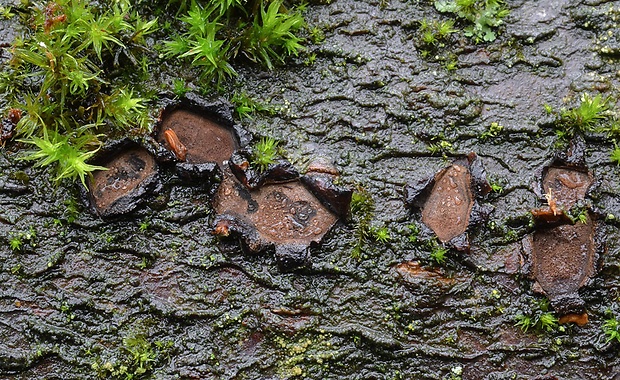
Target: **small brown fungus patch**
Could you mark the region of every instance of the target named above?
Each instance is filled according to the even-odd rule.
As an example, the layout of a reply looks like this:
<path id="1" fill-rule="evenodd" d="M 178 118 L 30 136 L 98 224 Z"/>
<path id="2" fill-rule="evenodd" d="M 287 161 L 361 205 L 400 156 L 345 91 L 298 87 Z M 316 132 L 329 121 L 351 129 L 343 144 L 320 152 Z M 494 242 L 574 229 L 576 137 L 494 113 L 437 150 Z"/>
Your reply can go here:
<path id="1" fill-rule="evenodd" d="M 589 319 L 587 313 L 583 313 L 581 314 L 568 314 L 560 317 L 559 320 L 559 324 L 575 323 L 579 326 L 584 326 L 588 323 Z"/>
<path id="2" fill-rule="evenodd" d="M 588 212 L 580 215 L 580 222 L 575 223 L 568 211 L 585 199 L 594 179 L 585 166 L 582 156 L 585 150 L 579 148 L 578 142 L 572 142 L 573 148 L 568 156 L 569 160 L 560 161 L 558 165 L 552 165 L 545 168 L 542 174 L 541 188 L 548 206 L 531 211 L 538 229 L 530 236 L 524 240 L 524 251 L 529 257 L 529 264 L 526 268 L 531 278 L 535 280 L 533 287 L 535 291 L 546 294 L 550 300 L 553 307 L 560 315 L 564 315 L 563 323 L 573 322 L 582 325 L 587 323 L 587 316 L 584 312 L 584 302 L 577 293 L 597 272 L 597 263 L 602 245 L 597 229 L 595 214 Z M 574 152 L 581 153 L 577 156 Z"/>
<path id="3" fill-rule="evenodd" d="M 5 141 L 9 140 L 13 137 L 15 133 L 15 129 L 22 117 L 22 111 L 19 109 L 13 108 L 9 110 L 9 111 L 6 119 L 1 119 L 0 130 L 0 145 L 4 145 Z"/>
<path id="4" fill-rule="evenodd" d="M 176 155 L 179 160 L 186 161 L 191 164 L 199 164 L 209 162 L 215 162 L 221 166 L 230 159 L 231 155 L 238 147 L 238 143 L 233 131 L 226 127 L 218 124 L 212 120 L 195 112 L 179 109 L 166 114 L 162 120 L 157 139 Z"/>
<path id="5" fill-rule="evenodd" d="M 269 184 L 255 190 L 250 191 L 242 185 L 229 174 L 220 186 L 214 202 L 215 209 L 218 214 L 225 214 L 232 215 L 255 228 L 261 240 L 267 243 L 295 245 L 309 245 L 313 242 L 319 242 L 337 220 L 337 216 L 328 209 L 298 180 L 279 184 Z M 225 227 L 217 225 L 216 229 Z"/>
<path id="6" fill-rule="evenodd" d="M 556 167 L 549 167 L 546 172 L 543 179 L 543 190 L 552 197 L 554 206 L 568 210 L 579 200 L 584 199 L 589 188 L 593 181 L 592 175 L 587 172 L 568 168 Z"/>
<path id="7" fill-rule="evenodd" d="M 468 167 L 458 164 L 454 164 L 438 173 L 435 178 L 435 184 L 422 210 L 422 222 L 434 231 L 438 238 L 443 242 L 447 242 L 456 237 L 466 232 L 469 223 L 471 211 L 474 204 L 474 199 L 471 187 L 471 177 Z"/>
<path id="8" fill-rule="evenodd" d="M 111 213 L 115 205 L 122 200 L 133 196 L 144 182 L 152 176 L 156 175 L 156 162 L 152 155 L 146 150 L 140 147 L 134 147 L 120 153 L 104 164 L 109 170 L 103 171 L 98 171 L 94 173 L 91 181 L 91 195 L 95 206 L 99 213 L 104 215 Z"/>
<path id="9" fill-rule="evenodd" d="M 442 287 L 456 284 L 456 279 L 446 277 L 436 270 L 428 269 L 423 268 L 418 262 L 408 261 L 396 265 L 394 268 L 396 272 L 402 279 L 405 283 L 409 283 L 411 284 L 422 281 L 427 281 L 436 286 Z"/>
<path id="10" fill-rule="evenodd" d="M 597 259 L 596 244 L 594 240 L 594 222 L 589 216 L 586 223 L 566 224 L 547 229 L 542 229 L 534 233 L 531 239 L 530 255 L 531 259 L 531 273 L 540 288 L 549 298 L 556 309 L 560 307 L 560 313 L 565 307 L 568 312 L 583 301 L 579 300 L 578 291 L 596 272 L 596 263 Z M 563 300 L 571 301 L 566 305 L 557 304 L 564 302 Z"/>

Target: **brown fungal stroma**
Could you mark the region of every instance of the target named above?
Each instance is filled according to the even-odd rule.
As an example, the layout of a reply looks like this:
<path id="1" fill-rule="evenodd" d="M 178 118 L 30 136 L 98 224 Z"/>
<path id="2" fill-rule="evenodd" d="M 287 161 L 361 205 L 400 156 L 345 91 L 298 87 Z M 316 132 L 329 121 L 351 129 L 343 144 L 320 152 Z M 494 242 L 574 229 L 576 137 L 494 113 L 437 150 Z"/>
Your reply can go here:
<path id="1" fill-rule="evenodd" d="M 457 164 L 453 164 L 436 175 L 435 180 L 435 184 L 422 211 L 422 222 L 432 229 L 442 242 L 447 242 L 465 232 L 468 226 L 471 212 L 474 203 L 471 186 L 471 176 L 467 167 Z"/>
<path id="2" fill-rule="evenodd" d="M 536 231 L 525 246 L 531 260 L 531 276 L 535 279 L 540 291 L 548 296 L 554 308 L 562 313 L 567 312 L 581 312 L 583 304 L 578 295 L 578 291 L 596 272 L 597 253 L 594 238 L 594 223 L 589 217 L 587 223 L 565 224 L 552 228 Z"/>
<path id="3" fill-rule="evenodd" d="M 94 172 L 90 186 L 92 199 L 95 207 L 100 214 L 104 216 L 124 212 L 133 208 L 139 202 L 136 197 L 140 195 L 141 187 L 157 174 L 157 166 L 155 160 L 148 151 L 140 147 L 132 147 L 114 156 L 108 161 L 104 163 L 108 170 Z M 126 205 L 118 207 L 122 203 Z"/>
<path id="4" fill-rule="evenodd" d="M 255 228 L 261 239 L 268 243 L 283 244 L 303 244 L 307 245 L 313 242 L 318 242 L 337 220 L 336 215 L 322 205 L 314 195 L 297 180 L 281 184 L 274 184 L 266 185 L 256 190 L 250 191 L 230 175 L 222 183 L 215 199 L 215 209 L 218 214 L 226 214 L 233 215 Z M 223 231 L 223 225 L 215 227 Z"/>
<path id="5" fill-rule="evenodd" d="M 584 314 L 584 302 L 580 297 L 578 292 L 597 272 L 597 265 L 602 244 L 597 236 L 597 224 L 595 214 L 590 211 L 581 210 L 580 222 L 572 219 L 570 209 L 578 204 L 582 204 L 594 180 L 586 167 L 582 157 L 568 156 L 567 158 L 579 164 L 556 159 L 553 164 L 543 169 L 541 184 L 538 191 L 543 191 L 547 206 L 531 210 L 537 228 L 535 232 L 523 240 L 524 252 L 529 259 L 525 267 L 528 274 L 535 281 L 532 289 L 547 296 L 555 310 L 562 315 L 579 315 L 579 318 L 564 318 L 564 322 L 573 322 L 581 325 L 587 323 L 587 314 Z M 583 148 L 576 151 L 583 152 Z"/>
<path id="6" fill-rule="evenodd" d="M 177 159 L 193 164 L 197 164 L 209 162 L 215 162 L 221 166 L 227 161 L 238 147 L 237 139 L 231 129 L 221 125 L 202 115 L 188 110 L 176 109 L 164 115 L 160 127 L 157 139 L 176 155 Z"/>
<path id="7" fill-rule="evenodd" d="M 546 194 L 550 194 L 550 196 L 557 207 L 569 209 L 579 200 L 583 199 L 593 181 L 592 175 L 586 171 L 577 170 L 572 168 L 554 167 L 547 168 L 543 181 L 543 188 Z"/>
<path id="8" fill-rule="evenodd" d="M 244 149 L 233 153 L 224 172 L 224 176 L 214 200 L 214 208 L 217 215 L 214 228 L 214 234 L 220 237 L 238 238 L 245 250 L 254 253 L 274 249 L 277 262 L 281 269 L 288 270 L 309 264 L 310 248 L 319 243 L 340 218 L 346 219 L 353 191 L 336 186 L 337 172 L 334 168 L 327 173 L 311 171 L 302 177 L 289 161 L 281 160 L 273 163 L 264 171 L 259 171 L 250 164 L 250 153 Z"/>
<path id="9" fill-rule="evenodd" d="M 414 210 L 419 213 L 424 226 L 434 233 L 441 242 L 461 251 L 469 251 L 468 229 L 486 219 L 493 208 L 489 205 L 479 203 L 478 198 L 488 193 L 490 189 L 484 168 L 479 158 L 473 152 L 463 157 L 458 158 L 450 165 L 444 168 L 432 177 L 428 179 L 419 180 L 417 184 L 405 186 L 406 204 Z"/>

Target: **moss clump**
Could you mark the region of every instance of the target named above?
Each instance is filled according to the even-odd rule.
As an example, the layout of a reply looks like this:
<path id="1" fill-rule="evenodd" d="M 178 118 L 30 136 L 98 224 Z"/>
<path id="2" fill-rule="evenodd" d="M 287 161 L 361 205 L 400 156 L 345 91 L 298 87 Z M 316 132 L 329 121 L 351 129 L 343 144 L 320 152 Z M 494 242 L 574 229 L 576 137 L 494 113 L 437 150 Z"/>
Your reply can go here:
<path id="1" fill-rule="evenodd" d="M 144 36 L 154 31 L 158 20 L 146 21 L 133 11 L 129 0 L 105 1 L 95 5 L 82 0 L 57 0 L 44 4 L 32 4 L 24 10 L 22 21 L 28 28 L 24 36 L 13 42 L 11 61 L 0 77 L 0 92 L 4 92 L 6 99 L 4 115 L 11 109 L 21 111 L 23 116 L 16 120 L 15 131 L 21 142 L 32 145 L 34 150 L 22 158 L 36 161 L 39 166 L 53 165 L 56 169 L 56 180 L 79 178 L 85 184 L 85 175 L 102 168 L 85 163 L 101 145 L 101 138 L 116 131 L 125 131 L 132 128 L 143 129 L 151 122 L 145 106 L 146 99 L 135 94 L 130 83 L 122 77 L 122 67 L 131 66 L 144 51 Z"/>
<path id="2" fill-rule="evenodd" d="M 235 76 L 236 72 L 231 64 L 232 60 L 241 55 L 270 69 L 277 63 L 283 63 L 286 56 L 297 55 L 303 48 L 303 39 L 297 35 L 305 26 L 305 20 L 298 11 L 286 9 L 281 0 L 270 2 L 255 1 L 243 2 L 232 0 L 210 1 L 205 4 L 193 3 L 186 15 L 178 17 L 184 31 L 168 41 L 164 42 L 164 50 L 167 57 L 175 57 L 189 62 L 200 69 L 201 81 L 214 81 L 219 85 L 227 79 Z"/>
<path id="3" fill-rule="evenodd" d="M 373 225 L 372 221 L 375 209 L 375 203 L 370 193 L 361 187 L 359 187 L 352 195 L 350 207 L 351 214 L 355 229 L 355 239 L 351 255 L 352 258 L 361 259 L 365 247 L 370 243 L 388 244 L 393 239 L 390 231 L 386 226 Z"/>
<path id="4" fill-rule="evenodd" d="M 150 378 L 153 368 L 165 358 L 173 346 L 173 342 L 168 341 L 166 342 L 158 341 L 152 342 L 148 341 L 144 335 L 138 334 L 131 334 L 123 339 L 123 345 L 121 349 L 119 360 L 103 360 L 99 357 L 91 366 L 99 378 L 124 380 L 128 380 Z"/>
<path id="5" fill-rule="evenodd" d="M 558 138 L 557 144 L 563 145 L 567 140 L 576 136 L 582 136 L 587 137 L 593 134 L 599 134 L 606 135 L 609 143 L 614 145 L 609 157 L 611 162 L 620 164 L 620 150 L 618 147 L 618 141 L 620 138 L 620 123 L 617 112 L 612 105 L 616 102 L 612 97 L 604 97 L 600 94 L 593 96 L 587 93 L 583 93 L 580 98 L 580 102 L 577 106 L 569 108 L 563 108 L 558 111 L 553 110 L 550 106 L 545 105 L 545 109 L 547 113 L 556 117 L 553 125 L 555 133 Z"/>
<path id="6" fill-rule="evenodd" d="M 147 35 L 155 35 L 158 18 L 146 19 L 137 14 L 136 6 L 155 14 L 176 6 L 179 11 L 177 18 L 165 23 L 164 29 L 175 37 L 159 45 L 164 53 L 160 57 L 174 57 L 187 62 L 198 69 L 204 89 L 215 83 L 218 87 L 226 80 L 237 75 L 230 61 L 243 56 L 270 69 L 290 55 L 296 55 L 303 50 L 303 39 L 298 34 L 306 26 L 300 10 L 286 8 L 281 0 L 271 2 L 230 0 L 196 1 L 191 2 L 170 0 L 166 6 L 156 3 L 149 5 L 122 0 L 107 0 L 96 2 L 81 0 L 56 0 L 46 3 L 27 3 L 19 10 L 26 32 L 12 44 L 10 64 L 0 73 L 0 92 L 5 95 L 0 101 L 0 116 L 11 122 L 11 134 L 3 135 L 2 141 L 15 137 L 33 148 L 21 158 L 33 161 L 40 166 L 51 166 L 55 169 L 54 180 L 60 181 L 64 179 L 79 180 L 86 186 L 85 178 L 91 171 L 103 169 L 87 163 L 108 136 L 139 135 L 147 131 L 153 121 L 146 104 L 154 98 L 139 88 L 152 77 L 148 63 L 155 60 L 157 52 L 153 50 L 153 41 L 147 43 Z M 190 87 L 180 78 L 174 82 L 174 93 L 182 97 Z M 19 120 L 9 117 L 13 111 L 20 112 Z"/>
<path id="7" fill-rule="evenodd" d="M 266 171 L 268 166 L 273 163 L 274 163 L 278 153 L 278 141 L 272 138 L 268 137 L 264 137 L 257 143 L 253 150 L 252 155 L 252 165 L 257 168 L 262 172 Z"/>
<path id="8" fill-rule="evenodd" d="M 528 330 L 532 329 L 539 333 L 544 333 L 542 332 L 550 333 L 559 330 L 563 332 L 564 328 L 558 324 L 558 319 L 553 312 L 550 311 L 550 304 L 548 299 L 544 298 L 533 302 L 534 306 L 530 313 L 525 314 L 521 313 L 515 317 L 515 326 L 520 327 L 523 332 L 527 332 Z"/>
<path id="9" fill-rule="evenodd" d="M 502 24 L 505 17 L 509 14 L 509 10 L 505 8 L 504 2 L 500 0 L 437 0 L 434 5 L 439 12 L 453 13 L 459 18 L 467 21 L 468 25 L 464 28 L 465 36 L 473 38 L 476 43 L 483 42 L 493 42 L 496 38 L 496 28 Z"/>
<path id="10" fill-rule="evenodd" d="M 606 112 L 608 109 L 609 98 L 604 98 L 599 94 L 593 97 L 586 93 L 581 96 L 581 102 L 577 107 L 561 110 L 557 124 L 558 132 L 560 136 L 572 137 L 577 134 L 582 133 L 593 132 L 600 128 L 602 123 L 607 117 Z"/>

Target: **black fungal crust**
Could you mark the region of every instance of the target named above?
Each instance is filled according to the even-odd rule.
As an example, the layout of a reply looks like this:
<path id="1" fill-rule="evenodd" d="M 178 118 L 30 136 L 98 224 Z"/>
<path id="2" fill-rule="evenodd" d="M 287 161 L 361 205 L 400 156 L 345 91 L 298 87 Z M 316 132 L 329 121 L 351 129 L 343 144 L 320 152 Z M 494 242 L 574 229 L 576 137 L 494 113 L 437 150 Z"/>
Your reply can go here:
<path id="1" fill-rule="evenodd" d="M 230 169 L 239 181 L 250 190 L 257 189 L 267 184 L 288 182 L 298 179 L 300 175 L 290 162 L 283 160 L 279 160 L 269 165 L 263 173 L 250 165 L 251 155 L 247 150 L 238 150 L 233 153 L 229 162 Z"/>
<path id="2" fill-rule="evenodd" d="M 443 379 L 460 376 L 464 379 L 620 380 L 619 345 L 600 330 L 604 322 L 619 317 L 618 290 L 620 223 L 620 167 L 609 161 L 611 145 L 604 134 L 588 134 L 588 166 L 602 183 L 590 199 L 608 219 L 597 219 L 610 242 L 603 270 L 581 291 L 591 322 L 585 329 L 566 325 L 566 331 L 521 331 L 513 319 L 519 313 L 534 317 L 530 282 L 512 270 L 519 261 L 517 237 L 526 233 L 531 217 L 526 213 L 538 203 L 530 187 L 556 139 L 557 112 L 546 114 L 543 103 L 557 110 L 575 105 L 581 92 L 617 97 L 620 63 L 601 48 L 609 46 L 619 57 L 618 1 L 505 1 L 511 12 L 495 42 L 476 44 L 461 33 L 468 21 L 458 20 L 444 47 L 435 46 L 440 57 L 411 48 L 413 40 L 422 40 L 421 19 L 441 23 L 455 19 L 453 14 L 439 14 L 431 2 L 354 2 L 345 0 L 309 4 L 303 15 L 326 36 L 323 44 L 309 46 L 309 52 L 267 72 L 244 59 L 233 62 L 239 76 L 225 90 L 246 92 L 249 98 L 280 108 L 276 115 L 257 112 L 251 125 L 265 124 L 279 136 L 294 136 L 288 144 L 303 161 L 311 151 L 290 144 L 314 144 L 346 168 L 346 182 L 363 183 L 366 191 L 378 197 L 376 211 L 391 229 L 392 241 L 372 247 L 373 254 L 359 261 L 350 258 L 352 239 L 344 228 L 336 228 L 320 250 L 312 251 L 312 269 L 290 274 L 278 273 L 272 251 L 260 257 L 241 254 L 238 241 L 216 243 L 208 233 L 211 216 L 206 209 L 209 199 L 200 188 L 178 188 L 185 183 L 169 175 L 174 166 L 161 166 L 162 177 L 171 188 L 125 218 L 104 222 L 84 211 L 73 224 L 60 214 L 77 187 L 64 180 L 53 194 L 47 169 L 32 168 L 31 162 L 17 161 L 17 150 L 32 148 L 9 140 L 0 158 L 4 180 L 13 182 L 12 171 L 22 169 L 31 177 L 25 195 L 0 191 L 0 229 L 3 239 L 1 280 L 4 285 L 0 329 L 0 379 L 94 379 L 114 375 L 93 368 L 112 365 L 117 374 L 134 361 L 122 340 L 142 333 L 158 358 L 145 364 L 154 370 L 133 377 L 252 379 L 274 380 L 289 377 L 338 380 L 384 378 Z M 455 280 L 453 287 L 437 286 L 436 281 L 415 276 L 410 284 L 392 276 L 388 268 L 401 261 L 427 258 L 425 248 L 403 236 L 411 221 L 398 194 L 406 182 L 428 177 L 443 166 L 440 157 L 428 157 L 427 139 L 442 134 L 458 148 L 478 149 L 488 174 L 507 180 L 504 193 L 489 193 L 499 230 L 471 231 L 472 253 L 425 270 L 436 270 Z M 206 86 L 189 67 L 191 60 L 158 59 L 158 50 L 148 50 L 149 78 L 124 53 L 143 56 L 128 34 L 121 35 L 127 50 L 110 44 L 120 55 L 113 82 L 101 89 L 111 91 L 139 80 L 134 96 L 146 97 L 177 78 L 197 87 Z M 172 18 L 188 16 L 173 2 L 134 2 L 144 23 L 164 13 L 174 29 L 145 36 L 148 44 L 187 28 L 187 24 Z M 0 21 L 0 42 L 8 42 L 26 31 L 31 12 L 17 0 L 3 0 L 3 5 L 18 16 Z M 38 231 L 37 246 L 12 252 L 7 239 L 32 227 Z M 506 127 L 497 137 L 478 138 L 492 120 Z M 17 78 L 19 93 L 38 85 L 28 78 Z M 80 245 L 57 260 L 52 255 L 64 252 L 68 240 Z M 10 73 L 11 50 L 6 48 L 0 58 Z M 168 352 L 157 351 L 154 341 L 175 344 Z M 186 224 L 175 215 L 197 215 Z M 112 11 L 102 2 L 96 2 L 102 14 Z M 305 66 L 303 61 L 314 53 L 317 61 Z M 40 7 L 61 2 L 28 2 Z M 161 209 L 151 212 L 154 201 L 160 202 Z M 145 231 L 138 229 L 143 221 L 150 223 Z M 52 224 L 57 217 L 63 221 L 63 227 Z"/>
<path id="3" fill-rule="evenodd" d="M 214 233 L 224 238 L 237 240 L 242 248 L 247 253 L 255 253 L 262 252 L 274 247 L 261 239 L 255 227 L 248 223 L 240 216 L 233 213 L 225 213 L 217 216 L 214 221 Z M 222 229 L 225 231 L 219 232 L 217 231 Z"/>
<path id="4" fill-rule="evenodd" d="M 250 223 L 246 222 L 242 216 L 231 213 L 226 213 L 216 217 L 214 222 L 216 234 L 219 229 L 225 229 L 225 234 L 219 237 L 236 241 L 246 254 L 263 254 L 274 253 L 279 269 L 284 272 L 291 271 L 296 269 L 310 266 L 310 255 L 311 249 L 319 245 L 314 242 L 306 245 L 300 244 L 276 244 L 268 242 L 262 239 L 256 228 Z"/>
<path id="5" fill-rule="evenodd" d="M 222 178 L 222 171 L 217 163 L 211 162 L 196 164 L 191 164 L 184 162 L 177 162 L 175 165 L 175 171 L 178 177 L 186 183 L 207 186 L 221 182 Z"/>
<path id="6" fill-rule="evenodd" d="M 341 219 L 346 221 L 349 217 L 351 200 L 353 192 L 352 190 L 338 186 L 334 183 L 334 175 L 322 173 L 308 173 L 300 178 L 301 182 L 327 207 Z"/>
<path id="7" fill-rule="evenodd" d="M 482 204 L 478 201 L 492 190 L 488 182 L 485 169 L 480 159 L 475 153 L 472 152 L 465 156 L 460 157 L 453 161 L 451 165 L 444 168 L 431 177 L 419 180 L 416 184 L 407 184 L 404 189 L 405 201 L 405 205 L 414 212 L 420 216 L 425 205 L 436 183 L 436 179 L 454 165 L 460 165 L 468 168 L 470 175 L 470 186 L 473 197 L 473 203 L 469 217 L 469 222 L 465 232 L 455 237 L 444 243 L 460 251 L 469 251 L 470 244 L 469 240 L 468 233 L 473 227 L 485 221 L 493 210 L 492 206 L 488 204 Z M 429 227 L 422 223 L 424 235 L 436 235 L 434 231 Z"/>

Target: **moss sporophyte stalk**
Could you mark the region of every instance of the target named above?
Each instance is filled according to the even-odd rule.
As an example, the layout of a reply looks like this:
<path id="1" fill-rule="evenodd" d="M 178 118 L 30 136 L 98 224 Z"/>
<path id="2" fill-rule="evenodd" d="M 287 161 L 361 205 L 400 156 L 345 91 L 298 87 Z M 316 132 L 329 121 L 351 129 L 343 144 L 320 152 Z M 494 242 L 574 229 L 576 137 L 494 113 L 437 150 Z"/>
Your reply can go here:
<path id="1" fill-rule="evenodd" d="M 2 129 L 2 143 L 14 137 L 33 148 L 21 156 L 23 160 L 35 161 L 37 166 L 52 166 L 55 181 L 79 179 L 86 187 L 86 175 L 103 167 L 87 164 L 108 137 L 145 134 L 154 121 L 147 106 L 155 97 L 156 92 L 144 85 L 150 74 L 148 64 L 160 58 L 174 59 L 199 71 L 201 81 L 219 89 L 236 74 L 232 62 L 244 57 L 269 69 L 303 50 L 303 39 L 297 35 L 306 25 L 300 11 L 286 8 L 281 1 L 265 2 L 260 1 L 240 2 L 233 0 L 191 2 L 190 6 L 184 1 L 170 1 L 167 7 L 178 7 L 179 11 L 175 22 L 165 22 L 173 37 L 169 40 L 162 40 L 157 17 L 145 18 L 138 13 L 145 5 L 122 0 L 93 3 L 85 0 L 58 0 L 45 3 L 29 3 L 17 12 L 26 28 L 23 36 L 16 38 L 10 49 L 11 59 L 0 74 L 0 90 L 6 98 L 0 104 L 2 117 L 15 125 Z M 179 79 L 174 82 L 174 93 L 182 97 L 189 89 L 186 81 Z M 11 110 L 20 111 L 20 118 L 11 118 Z M 164 51 L 160 57 L 157 50 Z"/>

